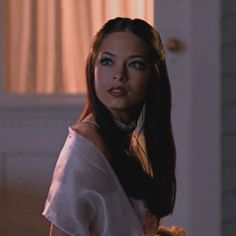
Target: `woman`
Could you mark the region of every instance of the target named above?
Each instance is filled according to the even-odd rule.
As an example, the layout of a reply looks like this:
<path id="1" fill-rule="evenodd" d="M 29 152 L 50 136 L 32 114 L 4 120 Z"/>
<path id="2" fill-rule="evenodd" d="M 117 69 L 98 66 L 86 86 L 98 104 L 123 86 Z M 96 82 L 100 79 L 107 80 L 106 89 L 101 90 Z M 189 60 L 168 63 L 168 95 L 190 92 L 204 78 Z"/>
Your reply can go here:
<path id="1" fill-rule="evenodd" d="M 88 94 L 88 103 L 76 125 L 69 128 L 69 134 L 57 163 L 48 197 L 43 214 L 51 223 L 51 236 L 64 235 L 134 236 L 149 235 L 175 235 L 174 231 L 181 233 L 182 229 L 167 229 L 159 227 L 161 218 L 172 213 L 174 207 L 176 191 L 175 166 L 175 147 L 171 127 L 171 98 L 169 81 L 165 61 L 163 48 L 159 34 L 151 25 L 141 19 L 115 18 L 107 22 L 95 36 L 87 61 L 86 71 Z"/>

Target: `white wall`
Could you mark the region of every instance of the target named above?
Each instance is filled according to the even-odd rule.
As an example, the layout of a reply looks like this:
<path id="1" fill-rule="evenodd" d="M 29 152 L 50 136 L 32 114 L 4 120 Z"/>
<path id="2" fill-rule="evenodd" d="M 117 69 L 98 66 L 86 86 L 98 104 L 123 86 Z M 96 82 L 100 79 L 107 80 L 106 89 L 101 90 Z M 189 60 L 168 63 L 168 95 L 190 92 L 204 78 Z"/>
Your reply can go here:
<path id="1" fill-rule="evenodd" d="M 79 96 L 67 96 L 53 95 L 49 96 L 43 95 L 9 95 L 0 96 L 0 194 L 0 236 L 8 236 L 23 235 L 28 236 L 32 235 L 37 236 L 48 235 L 49 229 L 49 223 L 41 215 L 49 187 L 55 163 L 66 137 L 68 131 L 67 127 L 75 122 L 80 112 L 84 102 L 84 98 Z"/>
<path id="2" fill-rule="evenodd" d="M 167 59 L 171 80 L 173 92 L 173 120 L 176 139 L 178 160 L 177 165 L 178 189 L 176 209 L 174 215 L 169 219 L 168 224 L 173 224 L 186 227 L 189 235 L 194 236 L 207 236 L 212 235 L 217 236 L 221 235 L 221 119 L 221 93 L 220 89 L 221 77 L 221 44 L 220 40 L 221 18 L 221 14 L 220 1 L 210 0 L 181 0 L 177 1 L 165 0 L 166 1 L 156 0 L 156 24 L 162 35 L 165 43 L 168 38 L 175 37 L 179 39 L 185 46 L 185 50 L 181 53 L 173 53 L 167 50 Z"/>

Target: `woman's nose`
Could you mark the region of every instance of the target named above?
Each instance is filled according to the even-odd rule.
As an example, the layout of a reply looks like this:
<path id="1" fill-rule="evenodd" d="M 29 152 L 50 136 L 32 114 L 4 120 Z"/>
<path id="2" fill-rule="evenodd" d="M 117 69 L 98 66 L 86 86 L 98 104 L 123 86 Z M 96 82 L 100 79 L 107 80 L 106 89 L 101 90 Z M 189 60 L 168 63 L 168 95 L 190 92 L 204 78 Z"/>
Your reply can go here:
<path id="1" fill-rule="evenodd" d="M 124 82 L 128 80 L 126 70 L 127 69 L 123 66 L 119 68 L 118 67 L 114 74 L 113 79 L 114 79 Z"/>

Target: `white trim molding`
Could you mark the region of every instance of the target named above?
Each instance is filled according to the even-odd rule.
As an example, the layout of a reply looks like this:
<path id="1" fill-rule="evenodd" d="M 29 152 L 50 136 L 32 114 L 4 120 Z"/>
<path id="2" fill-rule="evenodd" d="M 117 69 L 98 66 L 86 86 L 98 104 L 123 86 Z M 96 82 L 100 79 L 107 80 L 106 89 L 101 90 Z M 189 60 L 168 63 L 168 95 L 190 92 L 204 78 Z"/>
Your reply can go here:
<path id="1" fill-rule="evenodd" d="M 177 38 L 184 44 L 184 52 L 176 53 L 167 50 L 167 65 L 169 69 L 173 93 L 173 121 L 177 147 L 177 164 L 178 188 L 176 209 L 172 217 L 170 217 L 168 224 L 173 224 L 186 227 L 187 231 L 187 235 L 196 236 L 207 236 L 211 235 L 218 236 L 222 236 L 222 223 L 221 214 L 222 200 L 221 171 L 222 173 L 221 160 L 221 73 L 221 0 L 180 0 L 176 1 L 168 0 L 156 0 L 155 13 L 155 22 L 158 29 L 161 33 L 165 45 L 167 39 L 171 38 Z"/>

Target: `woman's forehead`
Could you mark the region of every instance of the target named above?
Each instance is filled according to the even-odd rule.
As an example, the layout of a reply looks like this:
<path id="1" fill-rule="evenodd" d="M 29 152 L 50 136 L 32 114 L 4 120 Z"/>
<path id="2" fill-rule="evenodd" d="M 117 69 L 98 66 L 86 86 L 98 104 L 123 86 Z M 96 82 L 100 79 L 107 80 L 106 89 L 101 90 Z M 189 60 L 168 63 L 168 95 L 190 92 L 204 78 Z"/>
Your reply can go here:
<path id="1" fill-rule="evenodd" d="M 147 49 L 146 45 L 143 41 L 143 40 L 131 32 L 127 31 L 118 31 L 120 32 L 115 32 L 110 34 L 106 37 L 103 40 L 99 48 L 99 52 L 109 52 L 112 54 L 116 55 L 117 53 L 120 54 L 121 52 L 129 54 L 147 54 Z"/>

